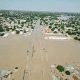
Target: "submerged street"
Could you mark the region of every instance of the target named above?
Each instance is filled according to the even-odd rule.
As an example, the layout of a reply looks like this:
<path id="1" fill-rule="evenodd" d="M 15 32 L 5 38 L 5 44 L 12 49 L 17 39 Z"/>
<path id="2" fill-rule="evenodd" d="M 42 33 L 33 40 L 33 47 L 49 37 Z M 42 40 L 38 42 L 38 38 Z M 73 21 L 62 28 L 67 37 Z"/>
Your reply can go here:
<path id="1" fill-rule="evenodd" d="M 27 59 L 26 69 L 27 73 L 25 73 L 25 80 L 26 80 L 26 76 L 28 79 L 29 80 L 33 80 L 31 79 L 38 80 L 46 80 L 44 79 L 49 80 L 50 80 L 50 71 L 48 63 L 48 56 L 47 51 L 45 47 L 44 41 L 43 38 L 44 40 L 42 33 L 41 29 L 42 31 L 42 27 L 40 26 L 40 22 L 38 21 L 32 34 L 31 37 L 30 41 L 32 42 L 30 42 L 32 46 L 32 49 L 27 50 L 29 51 L 29 53 L 26 59 Z"/>

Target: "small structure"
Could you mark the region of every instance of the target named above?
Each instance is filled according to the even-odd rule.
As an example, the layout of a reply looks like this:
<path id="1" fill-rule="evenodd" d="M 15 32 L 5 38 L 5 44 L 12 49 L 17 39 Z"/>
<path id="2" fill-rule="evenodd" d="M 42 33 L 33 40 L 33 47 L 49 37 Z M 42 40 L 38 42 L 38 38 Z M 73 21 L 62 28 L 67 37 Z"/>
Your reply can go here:
<path id="1" fill-rule="evenodd" d="M 6 38 L 8 37 L 9 33 L 5 33 L 3 37 Z"/>
<path id="2" fill-rule="evenodd" d="M 0 70 L 0 76 L 1 80 L 3 78 L 8 78 L 8 77 L 11 73 L 11 71 L 9 70 Z"/>
<path id="3" fill-rule="evenodd" d="M 61 80 L 59 78 L 54 75 L 52 75 L 52 80 Z"/>
<path id="4" fill-rule="evenodd" d="M 73 79 L 75 80 L 79 80 L 77 76 L 73 75 Z"/>
<path id="5" fill-rule="evenodd" d="M 75 71 L 74 70 L 74 67 L 71 65 L 67 65 L 69 66 L 65 67 L 65 69 L 71 72 Z"/>
<path id="6" fill-rule="evenodd" d="M 64 67 L 64 71 L 60 72 L 57 68 L 58 65 L 51 65 L 51 73 L 52 77 L 51 75 L 52 79 L 53 80 L 80 80 L 80 79 L 79 75 L 80 76 L 79 72 L 80 74 L 79 70 L 80 71 L 79 67 L 78 69 L 74 69 L 76 68 L 71 65 L 67 65 Z M 63 68 L 58 67 L 61 69 Z M 76 71 L 78 72 L 75 72 Z"/>
<path id="7" fill-rule="evenodd" d="M 16 31 L 14 31 L 10 33 L 13 35 L 16 34 Z"/>

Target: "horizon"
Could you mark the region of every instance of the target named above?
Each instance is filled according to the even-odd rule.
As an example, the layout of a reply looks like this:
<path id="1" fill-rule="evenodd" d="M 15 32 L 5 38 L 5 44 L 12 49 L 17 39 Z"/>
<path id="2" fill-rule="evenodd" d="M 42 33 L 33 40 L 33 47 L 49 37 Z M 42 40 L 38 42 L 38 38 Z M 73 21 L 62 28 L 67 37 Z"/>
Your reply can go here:
<path id="1" fill-rule="evenodd" d="M 48 13 L 65 13 L 76 14 L 80 14 L 80 12 L 61 12 L 57 11 L 53 12 L 49 11 L 37 11 L 25 10 L 21 10 L 13 9 L 15 10 L 7 9 L 0 9 L 0 11 L 14 11 L 19 12 L 17 11 L 22 12 L 35 12 Z"/>
<path id="2" fill-rule="evenodd" d="M 76 13 L 80 13 L 80 0 L 46 0 L 48 1 L 42 0 L 44 1 L 40 0 L 23 0 L 25 1 L 19 0 L 10 0 L 12 1 L 8 0 L 2 0 L 4 1 L 0 1 L 0 10 L 12 10 L 27 11 L 32 11 L 43 12 L 41 11 L 46 12 L 61 12 Z"/>

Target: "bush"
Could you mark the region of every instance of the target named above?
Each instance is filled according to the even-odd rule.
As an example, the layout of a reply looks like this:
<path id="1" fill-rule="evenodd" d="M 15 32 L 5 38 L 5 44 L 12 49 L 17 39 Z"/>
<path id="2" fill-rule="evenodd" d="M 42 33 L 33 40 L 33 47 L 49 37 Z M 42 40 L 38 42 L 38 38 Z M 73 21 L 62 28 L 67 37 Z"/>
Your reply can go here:
<path id="1" fill-rule="evenodd" d="M 80 38 L 76 36 L 75 35 L 74 39 L 80 41 Z"/>
<path id="2" fill-rule="evenodd" d="M 9 28 L 6 28 L 6 31 L 9 31 Z"/>
<path id="3" fill-rule="evenodd" d="M 49 26 L 50 30 L 52 27 L 53 26 Z"/>
<path id="4" fill-rule="evenodd" d="M 77 40 L 78 40 L 78 37 L 75 36 L 74 39 Z"/>
<path id="5" fill-rule="evenodd" d="M 57 33 L 57 31 L 54 31 L 54 33 Z"/>
<path id="6" fill-rule="evenodd" d="M 0 24 L 0 32 L 4 32 L 4 30 Z"/>
<path id="7" fill-rule="evenodd" d="M 31 25 L 31 29 L 34 29 L 33 25 L 32 27 Z"/>
<path id="8" fill-rule="evenodd" d="M 15 69 L 18 69 L 18 67 L 15 67 Z"/>
<path id="9" fill-rule="evenodd" d="M 24 30 L 24 33 L 26 33 L 26 30 Z"/>
<path id="10" fill-rule="evenodd" d="M 67 75 L 70 75 L 70 71 L 65 71 L 66 76 Z"/>
<path id="11" fill-rule="evenodd" d="M 16 34 L 19 34 L 21 32 L 17 30 L 16 29 Z"/>
<path id="12" fill-rule="evenodd" d="M 64 67 L 60 65 L 59 65 L 55 68 L 58 68 L 56 69 L 60 71 L 58 72 L 63 72 L 64 71 Z"/>
<path id="13" fill-rule="evenodd" d="M 4 36 L 4 33 L 0 33 L 0 36 Z"/>

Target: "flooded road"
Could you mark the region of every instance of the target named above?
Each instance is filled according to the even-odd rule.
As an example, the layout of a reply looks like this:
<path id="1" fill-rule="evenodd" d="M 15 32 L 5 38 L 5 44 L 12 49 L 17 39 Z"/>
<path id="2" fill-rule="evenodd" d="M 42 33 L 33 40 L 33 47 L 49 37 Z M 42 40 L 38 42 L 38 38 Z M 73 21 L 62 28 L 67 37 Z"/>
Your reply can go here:
<path id="1" fill-rule="evenodd" d="M 46 54 L 46 50 L 43 43 L 43 38 L 44 40 L 42 33 L 41 29 L 42 31 L 42 29 L 40 25 L 40 22 L 38 21 L 33 32 L 31 36 L 31 40 L 30 38 L 32 45 L 32 47 L 31 56 L 27 56 L 28 58 L 26 59 L 30 59 L 26 61 L 28 61 L 26 65 L 27 67 L 27 69 L 25 70 L 30 71 L 27 73 L 30 73 L 29 80 L 33 80 L 31 79 L 38 80 L 46 80 L 44 79 L 49 80 L 50 80 L 49 72 L 50 72 L 48 68 L 49 66 L 48 65 L 47 58 L 48 60 L 48 55 Z M 26 74 L 25 78 L 27 76 Z"/>

